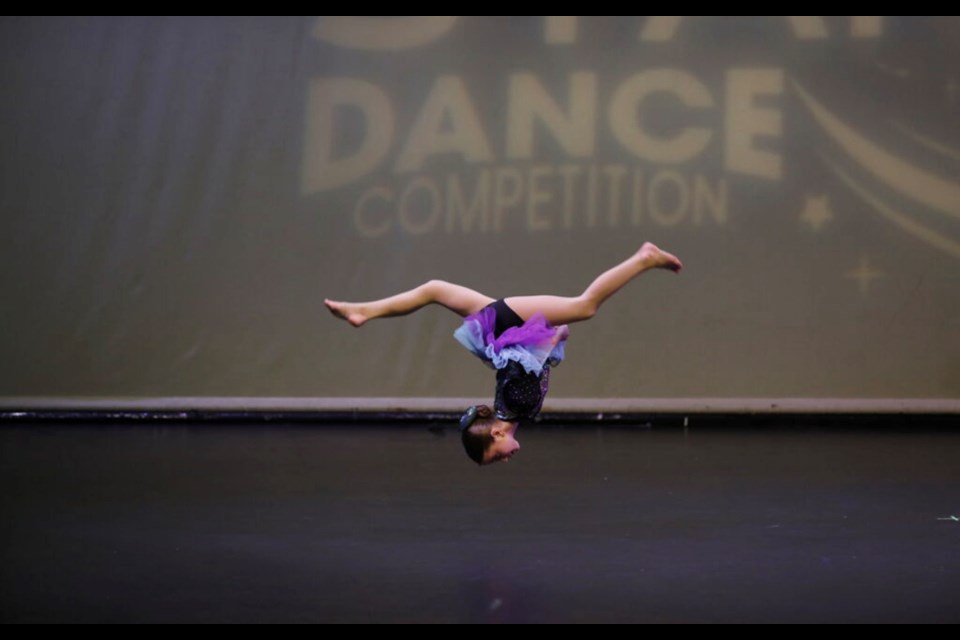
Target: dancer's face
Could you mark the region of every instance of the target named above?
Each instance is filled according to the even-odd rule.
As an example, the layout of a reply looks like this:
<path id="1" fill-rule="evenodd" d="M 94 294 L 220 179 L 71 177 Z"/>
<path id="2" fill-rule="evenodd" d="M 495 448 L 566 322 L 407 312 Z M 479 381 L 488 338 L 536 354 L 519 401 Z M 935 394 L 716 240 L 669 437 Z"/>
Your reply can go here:
<path id="1" fill-rule="evenodd" d="M 507 462 L 520 448 L 520 443 L 515 439 L 515 434 L 518 424 L 504 421 L 499 421 L 498 424 L 491 428 L 491 434 L 494 439 L 484 452 L 484 458 L 482 464 L 487 465 L 496 462 Z"/>

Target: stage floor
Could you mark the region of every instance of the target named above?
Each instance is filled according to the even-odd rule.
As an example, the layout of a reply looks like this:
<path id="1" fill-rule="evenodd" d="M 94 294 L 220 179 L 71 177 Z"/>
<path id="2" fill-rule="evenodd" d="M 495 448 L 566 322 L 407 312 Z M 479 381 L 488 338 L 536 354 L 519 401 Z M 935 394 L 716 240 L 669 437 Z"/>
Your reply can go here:
<path id="1" fill-rule="evenodd" d="M 198 425 L 10 425 L 0 428 L 2 543 L 0 621 L 22 622 L 960 622 L 960 520 L 960 466 L 960 430 L 873 430 L 865 417 L 862 428 L 665 428 L 525 426 L 517 434 L 523 448 L 509 463 L 480 468 L 466 459 L 454 430 L 439 434 L 422 426 Z"/>

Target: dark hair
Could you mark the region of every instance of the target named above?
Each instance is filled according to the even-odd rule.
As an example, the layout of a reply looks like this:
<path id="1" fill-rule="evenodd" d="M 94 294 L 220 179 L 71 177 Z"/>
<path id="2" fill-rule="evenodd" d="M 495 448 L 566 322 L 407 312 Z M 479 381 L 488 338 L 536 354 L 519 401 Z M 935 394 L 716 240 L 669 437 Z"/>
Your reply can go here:
<path id="1" fill-rule="evenodd" d="M 483 464 L 484 455 L 487 449 L 494 440 L 491 430 L 496 423 L 493 411 L 488 405 L 476 405 L 477 417 L 471 426 L 461 432 L 462 443 L 468 457 L 479 465 Z"/>

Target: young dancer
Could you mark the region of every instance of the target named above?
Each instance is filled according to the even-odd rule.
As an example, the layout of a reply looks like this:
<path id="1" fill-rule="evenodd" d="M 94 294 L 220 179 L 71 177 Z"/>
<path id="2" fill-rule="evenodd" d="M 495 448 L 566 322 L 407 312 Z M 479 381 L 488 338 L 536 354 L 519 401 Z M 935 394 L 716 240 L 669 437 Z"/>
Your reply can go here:
<path id="1" fill-rule="evenodd" d="M 679 273 L 683 266 L 678 258 L 647 242 L 634 255 L 597 277 L 578 297 L 543 295 L 510 297 L 497 300 L 465 287 L 435 279 L 411 290 L 376 301 L 356 303 L 325 300 L 326 305 L 334 315 L 358 327 L 375 318 L 406 315 L 430 304 L 440 304 L 466 319 L 454 335 L 465 347 L 498 372 L 493 409 L 484 405 L 469 408 L 461 420 L 461 435 L 465 450 L 471 459 L 481 465 L 508 460 L 521 448 L 515 436 L 520 419 L 533 419 L 539 412 L 548 389 L 550 368 L 563 360 L 565 342 L 569 334 L 567 324 L 593 318 L 601 304 L 635 277 L 651 269 L 666 269 Z"/>

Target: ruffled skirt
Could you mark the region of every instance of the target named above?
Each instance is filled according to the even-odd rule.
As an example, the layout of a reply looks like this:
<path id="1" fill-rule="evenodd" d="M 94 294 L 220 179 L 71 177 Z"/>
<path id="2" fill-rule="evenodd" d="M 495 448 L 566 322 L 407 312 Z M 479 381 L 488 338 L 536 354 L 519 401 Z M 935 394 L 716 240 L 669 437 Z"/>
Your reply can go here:
<path id="1" fill-rule="evenodd" d="M 498 337 L 494 337 L 494 330 L 496 319 L 496 312 L 493 307 L 489 306 L 479 312 L 467 317 L 462 325 L 455 331 L 454 336 L 462 345 L 494 369 L 503 369 L 512 360 L 522 365 L 526 372 L 540 375 L 545 366 L 554 367 L 563 360 L 567 332 L 565 326 L 561 328 L 553 327 L 545 318 L 542 313 L 537 313 L 525 322 L 522 326 L 509 328 Z"/>

